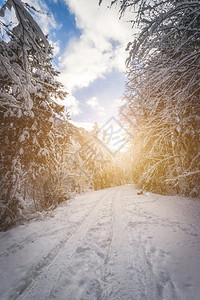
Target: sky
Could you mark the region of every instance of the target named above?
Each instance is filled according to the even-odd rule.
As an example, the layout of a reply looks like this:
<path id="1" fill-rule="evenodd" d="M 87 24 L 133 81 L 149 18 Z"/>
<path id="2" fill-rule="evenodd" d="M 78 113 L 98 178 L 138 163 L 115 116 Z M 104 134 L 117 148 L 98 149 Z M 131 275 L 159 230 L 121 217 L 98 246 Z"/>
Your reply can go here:
<path id="1" fill-rule="evenodd" d="M 125 18 L 119 20 L 118 7 L 108 8 L 109 0 L 104 0 L 102 5 L 98 7 L 98 0 L 25 0 L 32 6 L 45 13 L 34 16 L 44 32 L 49 35 L 49 39 L 54 47 L 54 52 L 55 58 L 54 62 L 55 66 L 60 72 L 59 80 L 63 83 L 69 94 L 64 101 L 66 108 L 70 113 L 72 120 L 77 123 L 83 123 L 87 126 L 96 122 L 103 124 L 112 116 L 117 117 L 118 106 L 120 105 L 124 90 L 125 80 L 125 61 L 128 55 L 125 49 L 127 45 L 132 39 L 132 31 L 130 23 L 127 22 Z M 0 4 L 5 1 L 0 0 Z"/>

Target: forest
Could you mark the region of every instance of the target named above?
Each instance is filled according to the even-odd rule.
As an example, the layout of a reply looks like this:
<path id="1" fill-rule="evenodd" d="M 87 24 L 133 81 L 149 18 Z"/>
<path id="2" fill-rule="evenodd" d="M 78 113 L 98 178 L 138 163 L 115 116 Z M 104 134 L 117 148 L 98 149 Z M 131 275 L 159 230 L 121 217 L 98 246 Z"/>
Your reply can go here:
<path id="1" fill-rule="evenodd" d="M 166 195 L 178 194 L 190 197 L 200 197 L 200 113 L 200 1 L 192 0 L 188 1 L 174 0 L 167 1 L 116 0 L 108 1 L 111 9 L 119 9 L 119 18 L 123 19 L 127 11 L 132 16 L 130 20 L 133 30 L 133 39 L 127 46 L 126 74 L 127 78 L 123 99 L 123 105 L 119 107 L 119 121 L 134 138 L 130 140 L 129 148 L 124 152 L 119 152 L 113 156 L 96 137 L 100 131 L 100 126 L 96 123 L 90 132 L 75 126 L 70 122 L 70 116 L 59 102 L 67 97 L 66 89 L 58 80 L 59 73 L 53 66 L 53 50 L 48 39 L 34 19 L 35 8 L 19 0 L 7 0 L 0 10 L 1 39 L 0 44 L 0 119 L 1 123 L 0 134 L 1 153 L 0 164 L 0 230 L 6 230 L 20 221 L 31 218 L 41 211 L 54 209 L 58 204 L 71 198 L 76 194 L 89 190 L 97 190 L 128 183 L 135 183 L 143 190 Z M 13 25 L 6 15 L 10 11 L 15 13 L 18 23 Z M 100 6 L 106 0 L 97 2 Z"/>

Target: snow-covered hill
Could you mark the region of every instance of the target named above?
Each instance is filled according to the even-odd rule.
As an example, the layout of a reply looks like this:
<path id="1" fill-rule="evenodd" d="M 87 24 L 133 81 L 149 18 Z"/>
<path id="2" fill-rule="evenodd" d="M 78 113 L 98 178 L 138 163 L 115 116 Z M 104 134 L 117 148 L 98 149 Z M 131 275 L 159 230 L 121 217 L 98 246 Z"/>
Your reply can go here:
<path id="1" fill-rule="evenodd" d="M 92 300 L 99 299 L 150 300 L 163 299 L 200 300 L 200 201 L 197 199 L 163 196 L 152 194 L 137 195 L 138 191 L 131 185 L 127 185 L 84 194 L 62 204 L 54 212 L 43 214 L 40 218 L 18 226 L 6 232 L 0 232 L 0 299 L 44 299 L 75 300 L 83 299 Z"/>

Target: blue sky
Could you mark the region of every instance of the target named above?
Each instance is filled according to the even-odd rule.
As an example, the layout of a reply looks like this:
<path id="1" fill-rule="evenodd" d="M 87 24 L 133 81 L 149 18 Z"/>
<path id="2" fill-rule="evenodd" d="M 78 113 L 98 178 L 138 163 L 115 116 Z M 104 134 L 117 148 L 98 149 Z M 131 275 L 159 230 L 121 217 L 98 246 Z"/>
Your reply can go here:
<path id="1" fill-rule="evenodd" d="M 71 115 L 71 119 L 76 122 L 86 123 L 92 123 L 96 121 L 102 124 L 108 120 L 111 116 L 117 116 L 117 108 L 120 103 L 120 99 L 123 95 L 125 80 L 125 60 L 127 56 L 125 49 L 127 44 L 132 38 L 132 30 L 130 25 L 124 20 L 119 20 L 118 8 L 108 9 L 107 5 L 110 1 L 105 0 L 101 7 L 98 6 L 98 0 L 25 0 L 31 5 L 41 10 L 46 14 L 36 15 L 36 20 L 39 24 L 45 33 L 49 33 L 49 39 L 54 47 L 55 63 L 56 67 L 61 73 L 59 80 L 65 85 L 69 93 L 64 102 Z M 1 4 L 5 1 L 0 0 Z"/>

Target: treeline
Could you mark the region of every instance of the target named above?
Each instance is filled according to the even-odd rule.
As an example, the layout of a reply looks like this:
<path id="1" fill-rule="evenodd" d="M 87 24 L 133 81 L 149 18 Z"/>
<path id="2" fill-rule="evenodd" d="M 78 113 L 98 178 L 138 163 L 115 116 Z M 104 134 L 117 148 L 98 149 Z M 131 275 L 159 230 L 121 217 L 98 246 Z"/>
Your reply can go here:
<path id="1" fill-rule="evenodd" d="M 110 5 L 119 4 L 121 18 L 127 12 L 132 13 L 133 34 L 135 32 L 135 40 L 128 45 L 129 55 L 127 62 L 127 82 L 124 97 L 124 104 L 120 110 L 121 119 L 127 124 L 134 138 L 131 149 L 132 161 L 132 179 L 146 189 L 161 193 L 178 193 L 188 196 L 200 197 L 200 77 L 200 1 L 189 0 L 191 1 L 173 0 L 167 1 L 113 0 Z"/>
<path id="2" fill-rule="evenodd" d="M 129 153 L 119 153 L 115 160 L 95 137 L 99 129 L 96 124 L 90 133 L 71 124 L 63 106 L 56 104 L 67 96 L 64 88 L 57 80 L 58 73 L 52 66 L 53 55 L 48 40 L 32 17 L 30 6 L 18 0 L 8 0 L 0 11 L 0 17 L 4 17 L 6 11 L 12 9 L 17 19 L 17 26 L 11 23 L 1 22 L 0 61 L 0 139 L 1 147 L 0 170 L 0 230 L 8 228 L 21 219 L 28 218 L 35 212 L 56 207 L 60 202 L 88 189 L 99 189 L 134 181 L 146 189 L 163 194 L 176 193 L 195 197 L 200 195 L 200 145 L 199 141 L 200 115 L 199 87 L 200 67 L 200 17 L 198 13 L 200 6 L 200 1 L 167 1 L 113 0 L 112 4 L 120 2 L 121 17 L 128 10 L 133 12 L 133 27 L 137 33 L 134 41 L 128 45 L 129 55 L 127 62 L 127 81 L 123 105 L 120 110 L 120 118 L 133 137 Z"/>
<path id="3" fill-rule="evenodd" d="M 70 124 L 64 113 L 64 107 L 57 104 L 58 100 L 65 99 L 66 93 L 63 87 L 57 80 L 58 72 L 53 68 L 52 61 L 53 57 L 52 50 L 47 38 L 43 33 L 28 10 L 34 9 L 19 0 L 8 0 L 0 10 L 0 14 L 3 18 L 6 12 L 12 9 L 16 16 L 18 25 L 7 22 L 1 22 L 2 37 L 0 43 L 0 120 L 1 124 L 0 133 L 1 154 L 0 165 L 0 230 L 9 228 L 19 220 L 30 217 L 34 212 L 54 208 L 59 203 L 71 197 L 74 193 L 81 192 L 89 188 L 96 189 L 107 187 L 117 182 L 117 177 L 114 171 L 112 160 L 94 139 L 93 132 L 89 133 Z"/>

